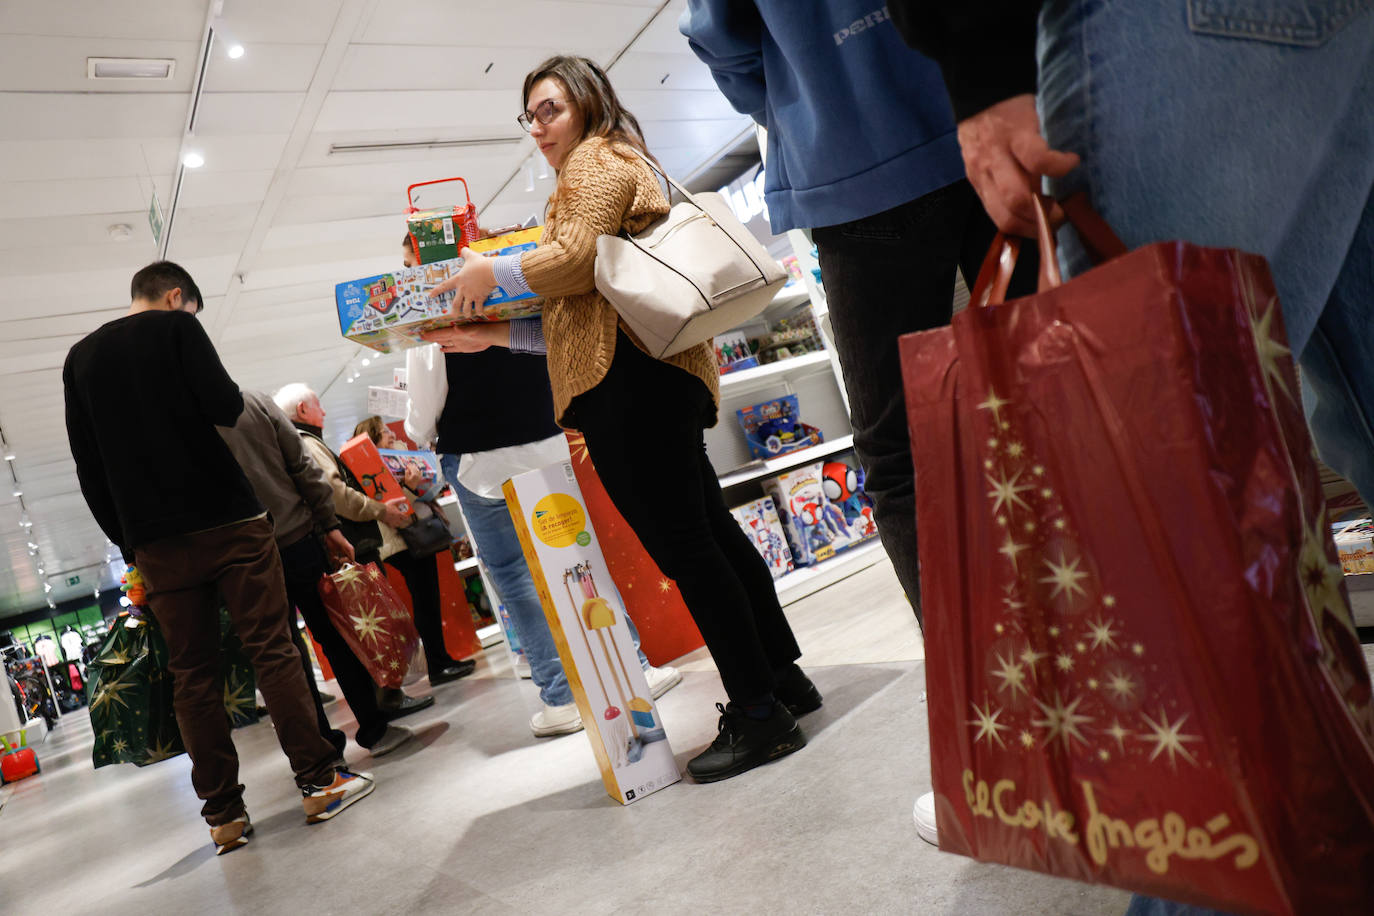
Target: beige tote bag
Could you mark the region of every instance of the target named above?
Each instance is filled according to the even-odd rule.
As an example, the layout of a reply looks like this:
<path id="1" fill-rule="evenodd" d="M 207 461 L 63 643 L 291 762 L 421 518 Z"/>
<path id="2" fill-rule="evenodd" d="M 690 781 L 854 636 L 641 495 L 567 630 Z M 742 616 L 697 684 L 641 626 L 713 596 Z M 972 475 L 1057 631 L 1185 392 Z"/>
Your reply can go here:
<path id="1" fill-rule="evenodd" d="M 672 206 L 670 212 L 638 234 L 603 235 L 598 238 L 595 268 L 596 286 L 652 355 L 659 358 L 675 355 L 738 325 L 760 313 L 786 281 L 786 271 L 736 218 L 724 198 L 715 193 L 690 194 L 636 150 L 637 154 L 686 199 Z"/>

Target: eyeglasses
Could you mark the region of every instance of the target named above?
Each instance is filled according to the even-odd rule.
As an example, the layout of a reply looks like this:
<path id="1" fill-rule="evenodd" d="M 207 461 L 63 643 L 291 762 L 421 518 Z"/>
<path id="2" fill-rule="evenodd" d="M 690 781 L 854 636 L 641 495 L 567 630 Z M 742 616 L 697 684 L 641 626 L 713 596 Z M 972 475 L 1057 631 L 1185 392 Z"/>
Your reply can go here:
<path id="1" fill-rule="evenodd" d="M 546 126 L 552 122 L 561 110 L 566 106 L 562 99 L 549 98 L 538 105 L 533 111 L 527 110 L 517 117 L 517 121 L 526 132 L 531 131 L 534 121 Z"/>

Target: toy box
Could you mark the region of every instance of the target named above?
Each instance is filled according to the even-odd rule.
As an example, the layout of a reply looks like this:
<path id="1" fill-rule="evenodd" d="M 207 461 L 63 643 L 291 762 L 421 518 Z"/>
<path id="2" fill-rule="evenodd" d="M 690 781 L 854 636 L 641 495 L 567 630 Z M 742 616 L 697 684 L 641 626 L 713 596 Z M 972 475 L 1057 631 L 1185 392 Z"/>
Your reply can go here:
<path id="1" fill-rule="evenodd" d="M 774 579 L 779 578 L 795 568 L 782 524 L 772 497 L 766 497 L 731 509 L 731 513 L 764 559 Z"/>
<path id="2" fill-rule="evenodd" d="M 742 331 L 729 331 L 715 336 L 713 343 L 719 371 L 722 375 L 742 369 L 755 367 L 759 365 L 758 357 L 751 351 L 750 342 Z"/>
<path id="3" fill-rule="evenodd" d="M 1361 519 L 1345 527 L 1333 537 L 1338 550 L 1344 574 L 1348 575 L 1367 574 L 1374 574 L 1374 523 L 1369 519 Z"/>
<path id="4" fill-rule="evenodd" d="M 855 542 L 876 537 L 878 532 L 874 516 L 874 502 L 864 489 L 865 476 L 861 467 L 853 466 L 841 461 L 829 461 L 822 465 L 822 488 L 828 500 L 841 509 Z"/>
<path id="5" fill-rule="evenodd" d="M 419 182 L 407 187 L 407 228 L 418 264 L 427 264 L 459 257 L 462 248 L 471 244 L 480 234 L 477 209 L 472 202 L 466 181 L 458 177 Z M 465 198 L 465 204 L 443 208 L 422 210 L 415 206 L 415 189 L 450 183 L 462 184 Z"/>
<path id="6" fill-rule="evenodd" d="M 846 521 L 842 510 L 825 496 L 823 465 L 818 462 L 763 480 L 764 492 L 772 497 L 781 517 L 794 562 L 797 566 L 807 566 L 830 558 L 837 552 L 861 540 Z"/>
<path id="7" fill-rule="evenodd" d="M 382 462 L 396 481 L 403 483 L 407 468 L 412 468 L 419 472 L 421 483 L 414 491 L 422 501 L 430 501 L 438 496 L 444 482 L 437 454 L 431 451 L 419 450 L 378 449 Z"/>
<path id="8" fill-rule="evenodd" d="M 627 626 L 623 601 L 612 582 L 571 463 L 564 462 L 517 476 L 504 485 L 504 494 L 608 794 L 626 805 L 681 778 Z"/>
<path id="9" fill-rule="evenodd" d="M 758 459 L 767 459 L 821 443 L 824 435 L 818 428 L 801 422 L 798 418 L 799 402 L 796 394 L 782 397 L 737 410 L 738 421 L 744 432 L 751 457 Z"/>
<path id="10" fill-rule="evenodd" d="M 431 299 L 428 292 L 461 270 L 463 259 L 456 258 L 416 266 L 336 285 L 335 298 L 342 333 L 344 337 L 381 352 L 387 353 L 425 344 L 420 334 L 428 330 L 474 321 L 498 321 L 538 314 L 543 302 L 531 293 L 513 294 L 497 286 L 486 300 L 487 314 L 475 319 L 461 319 L 452 314 L 453 294 L 449 293 Z M 517 253 L 534 248 L 542 235 L 542 226 L 472 243 L 471 249 L 488 255 Z"/>
<path id="11" fill-rule="evenodd" d="M 358 481 L 366 495 L 378 501 L 385 502 L 405 495 L 398 480 L 383 461 L 380 451 L 366 434 L 361 434 L 347 441 L 339 451 L 340 459 Z"/>

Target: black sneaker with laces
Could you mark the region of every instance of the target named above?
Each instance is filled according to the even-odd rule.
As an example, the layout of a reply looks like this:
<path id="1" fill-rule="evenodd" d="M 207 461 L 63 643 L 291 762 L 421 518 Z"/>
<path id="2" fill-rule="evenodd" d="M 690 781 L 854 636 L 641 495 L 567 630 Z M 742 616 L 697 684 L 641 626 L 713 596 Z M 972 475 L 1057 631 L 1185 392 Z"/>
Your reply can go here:
<path id="1" fill-rule="evenodd" d="M 717 737 L 708 748 L 688 763 L 688 772 L 698 782 L 705 783 L 726 779 L 798 750 L 806 744 L 806 738 L 792 715 L 782 703 L 775 701 L 772 713 L 767 719 L 753 719 L 734 703 L 727 705 L 715 704 L 720 713 Z"/>
<path id="2" fill-rule="evenodd" d="M 815 684 L 804 673 L 800 668 L 794 665 L 791 670 L 778 677 L 774 691 L 774 695 L 788 710 L 795 718 L 819 709 L 823 702 L 822 696 Z"/>

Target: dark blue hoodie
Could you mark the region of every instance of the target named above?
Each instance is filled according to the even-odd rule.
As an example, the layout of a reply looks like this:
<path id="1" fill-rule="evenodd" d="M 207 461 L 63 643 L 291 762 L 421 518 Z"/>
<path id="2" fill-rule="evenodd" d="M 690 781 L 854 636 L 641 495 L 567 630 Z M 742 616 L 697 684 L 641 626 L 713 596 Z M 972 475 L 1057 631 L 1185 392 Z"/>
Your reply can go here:
<path id="1" fill-rule="evenodd" d="M 964 173 L 951 109 L 938 65 L 906 47 L 880 0 L 692 0 L 678 23 L 696 55 L 710 67 L 718 87 L 735 108 L 768 128 L 765 197 L 773 231 L 834 225 L 882 212 L 961 179 Z"/>

